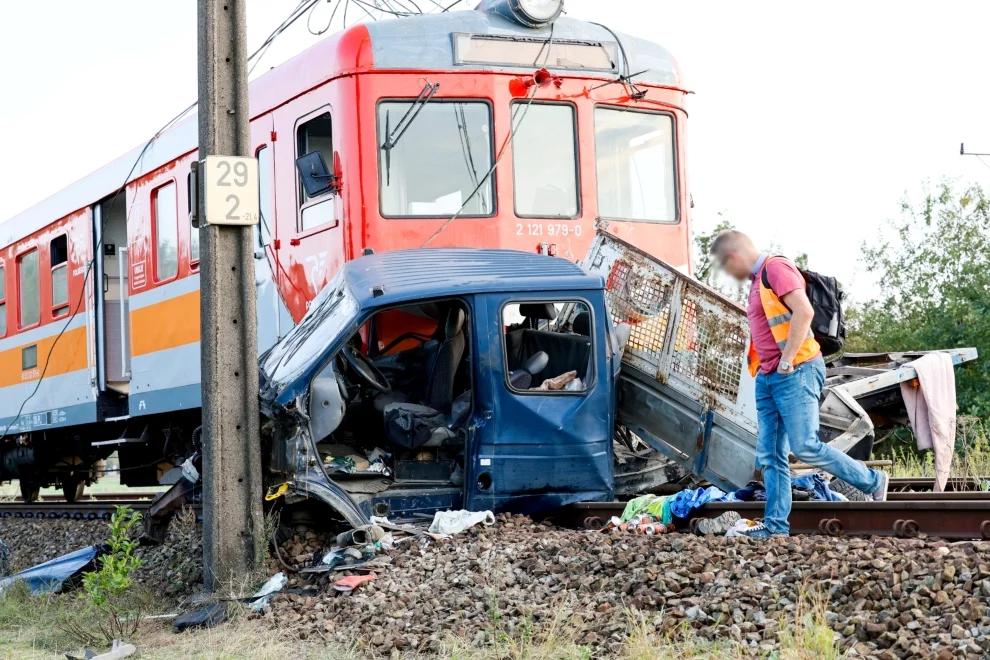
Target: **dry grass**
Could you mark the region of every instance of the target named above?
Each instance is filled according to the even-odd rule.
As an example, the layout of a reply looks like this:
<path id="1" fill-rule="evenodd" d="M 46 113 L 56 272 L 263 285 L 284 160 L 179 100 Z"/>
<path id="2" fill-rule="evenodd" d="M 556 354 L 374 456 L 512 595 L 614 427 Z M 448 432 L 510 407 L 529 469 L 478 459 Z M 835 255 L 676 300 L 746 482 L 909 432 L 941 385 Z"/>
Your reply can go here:
<path id="1" fill-rule="evenodd" d="M 980 418 L 962 416 L 958 418 L 957 427 L 956 452 L 953 458 L 951 474 L 953 478 L 970 478 L 990 475 L 990 426 Z M 893 460 L 892 476 L 900 477 L 931 478 L 935 476 L 934 457 L 932 452 L 920 452 L 915 449 L 913 436 L 909 436 L 906 441 L 890 440 L 897 443 L 882 453 Z M 990 483 L 984 485 L 984 489 L 990 490 Z"/>
<path id="2" fill-rule="evenodd" d="M 131 642 L 139 648 L 139 657 L 155 659 L 190 658 L 204 659 L 251 658 L 278 660 L 289 658 L 311 659 L 355 660 L 361 656 L 350 649 L 329 646 L 318 640 L 300 640 L 266 621 L 248 618 L 244 610 L 235 608 L 227 622 L 213 628 L 192 630 L 178 634 L 172 631 L 170 619 L 144 620 Z M 0 599 L 0 658 L 61 658 L 68 651 L 80 650 L 79 644 L 56 623 L 74 614 L 76 599 L 74 594 L 43 596 L 30 596 L 23 587 L 15 587 Z"/>
<path id="3" fill-rule="evenodd" d="M 803 590 L 791 616 L 782 617 L 779 621 L 778 640 L 778 657 L 784 660 L 838 660 L 845 656 L 836 642 L 836 634 L 827 623 L 828 599 L 821 591 Z"/>

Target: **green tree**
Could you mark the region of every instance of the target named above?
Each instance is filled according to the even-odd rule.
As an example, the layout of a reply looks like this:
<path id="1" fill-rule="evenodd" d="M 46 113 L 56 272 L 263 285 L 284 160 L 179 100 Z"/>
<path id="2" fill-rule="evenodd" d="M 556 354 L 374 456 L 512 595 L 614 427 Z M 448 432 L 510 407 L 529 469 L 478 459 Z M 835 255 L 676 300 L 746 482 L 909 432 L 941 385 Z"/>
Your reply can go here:
<path id="1" fill-rule="evenodd" d="M 980 186 L 961 187 L 944 182 L 928 192 L 922 203 L 916 206 L 906 200 L 902 202 L 900 218 L 892 222 L 885 240 L 863 244 L 863 261 L 866 268 L 876 276 L 882 293 L 879 298 L 851 311 L 849 351 L 887 351 L 948 348 L 976 346 L 983 358 L 956 373 L 961 412 L 984 417 L 990 415 L 990 199 Z"/>

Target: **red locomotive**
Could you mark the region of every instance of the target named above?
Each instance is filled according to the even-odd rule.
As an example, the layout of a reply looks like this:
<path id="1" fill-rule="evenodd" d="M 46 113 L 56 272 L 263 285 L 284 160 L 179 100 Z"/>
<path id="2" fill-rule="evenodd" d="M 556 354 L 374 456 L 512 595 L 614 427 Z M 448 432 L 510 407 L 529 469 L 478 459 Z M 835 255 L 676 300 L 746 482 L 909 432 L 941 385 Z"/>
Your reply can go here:
<path id="1" fill-rule="evenodd" d="M 685 91 L 677 64 L 661 46 L 616 33 L 604 26 L 560 16 L 562 0 L 487 0 L 477 9 L 356 25 L 321 42 L 251 83 L 251 133 L 260 167 L 262 217 L 255 252 L 260 350 L 265 350 L 290 328 L 343 263 L 369 248 L 379 251 L 425 246 L 498 247 L 545 251 L 576 260 L 584 257 L 599 222 L 607 223 L 610 232 L 671 263 L 689 267 L 689 198 L 685 182 Z M 197 157 L 194 116 L 161 135 L 142 155 L 128 154 L 0 226 L 0 361 L 0 455 L 0 479 L 19 479 L 24 500 L 36 499 L 39 486 L 58 484 L 72 500 L 96 477 L 96 463 L 117 450 L 125 485 L 154 485 L 195 444 L 199 419 L 199 241 L 191 225 L 190 167 Z M 331 175 L 323 192 L 310 197 L 301 186 L 297 159 L 319 152 Z"/>

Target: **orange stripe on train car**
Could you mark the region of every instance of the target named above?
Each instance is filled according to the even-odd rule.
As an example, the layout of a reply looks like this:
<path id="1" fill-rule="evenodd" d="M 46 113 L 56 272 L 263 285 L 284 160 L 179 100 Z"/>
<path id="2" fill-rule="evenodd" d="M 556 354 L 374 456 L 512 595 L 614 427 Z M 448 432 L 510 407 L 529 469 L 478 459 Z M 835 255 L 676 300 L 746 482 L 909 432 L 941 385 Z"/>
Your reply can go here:
<path id="1" fill-rule="evenodd" d="M 88 348 L 86 326 L 80 326 L 66 331 L 52 349 L 57 335 L 57 331 L 64 322 L 60 320 L 53 327 L 53 335 L 8 350 L 0 351 L 0 388 L 38 380 L 43 368 L 47 378 L 88 368 Z M 22 353 L 24 349 L 33 346 L 37 346 L 37 368 L 22 370 Z M 45 370 L 46 358 L 49 363 Z M 52 351 L 49 359 L 47 355 Z"/>
<path id="2" fill-rule="evenodd" d="M 196 290 L 130 312 L 132 355 L 137 356 L 168 349 L 200 341 L 200 292 Z M 199 365 L 192 366 L 198 369 Z"/>

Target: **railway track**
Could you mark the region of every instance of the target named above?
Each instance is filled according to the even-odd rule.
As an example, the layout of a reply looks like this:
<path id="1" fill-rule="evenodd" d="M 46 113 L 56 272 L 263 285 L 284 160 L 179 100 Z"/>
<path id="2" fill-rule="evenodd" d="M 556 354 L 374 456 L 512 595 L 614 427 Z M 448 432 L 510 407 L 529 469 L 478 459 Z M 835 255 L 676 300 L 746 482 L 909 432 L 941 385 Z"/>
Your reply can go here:
<path id="1" fill-rule="evenodd" d="M 949 539 L 990 539 L 990 500 L 985 492 L 975 493 L 954 493 L 951 498 L 936 499 L 931 495 L 946 495 L 930 493 L 923 499 L 909 499 L 893 498 L 886 502 L 794 502 L 790 518 L 791 529 L 793 534 L 824 534 L 834 536 L 892 536 L 910 538 L 925 535 Z M 565 513 L 566 522 L 591 529 L 600 528 L 611 516 L 620 516 L 626 504 L 621 502 L 581 503 L 570 506 Z M 706 517 L 715 517 L 726 511 L 736 511 L 744 517 L 753 519 L 763 517 L 763 502 L 723 503 L 706 504 L 697 514 Z"/>
<path id="2" fill-rule="evenodd" d="M 8 501 L 0 502 L 0 519 L 65 520 L 109 520 L 117 506 L 125 505 L 135 510 L 142 511 L 148 509 L 157 493 L 153 492 L 142 493 L 113 493 L 93 495 L 86 499 L 71 503 L 58 496 L 42 495 L 37 502 L 25 503 L 19 498 Z"/>

